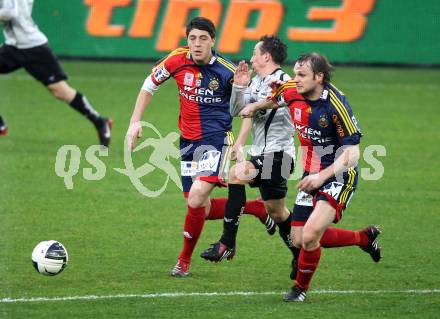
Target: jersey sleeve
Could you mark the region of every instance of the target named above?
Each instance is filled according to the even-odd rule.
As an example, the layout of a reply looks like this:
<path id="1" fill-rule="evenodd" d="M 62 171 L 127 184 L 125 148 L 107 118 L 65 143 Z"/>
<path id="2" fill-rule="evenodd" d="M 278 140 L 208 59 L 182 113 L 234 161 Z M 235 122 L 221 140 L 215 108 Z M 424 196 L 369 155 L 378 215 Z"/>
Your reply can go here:
<path id="1" fill-rule="evenodd" d="M 0 1 L 0 21 L 9 21 L 18 17 L 18 7 L 17 0 L 2 0 L 4 1 Z"/>
<path id="2" fill-rule="evenodd" d="M 158 89 L 161 84 L 168 80 L 176 69 L 181 63 L 178 57 L 182 54 L 186 54 L 189 50 L 186 48 L 178 48 L 162 59 L 154 66 L 150 75 L 146 79 L 143 85 L 142 89 L 148 92 L 153 95 Z"/>
<path id="3" fill-rule="evenodd" d="M 281 107 L 283 107 L 287 106 L 291 103 L 296 100 L 304 100 L 302 96 L 297 92 L 296 88 L 296 84 L 294 81 L 290 80 L 280 86 L 272 88 L 272 93 L 271 100 L 276 104 Z"/>
<path id="4" fill-rule="evenodd" d="M 244 86 L 239 86 L 234 84 L 232 88 L 232 90 L 230 100 L 230 112 L 231 116 L 236 117 L 244 106 L 249 103 L 249 94 L 245 94 L 248 92 L 248 87 Z"/>
<path id="5" fill-rule="evenodd" d="M 335 124 L 336 134 L 341 145 L 356 145 L 360 143 L 360 139 L 362 136 L 361 130 L 359 128 L 358 123 L 353 113 L 351 108 L 344 95 L 337 95 L 332 91 L 330 89 L 330 98 L 331 104 L 330 110 L 332 122 Z"/>

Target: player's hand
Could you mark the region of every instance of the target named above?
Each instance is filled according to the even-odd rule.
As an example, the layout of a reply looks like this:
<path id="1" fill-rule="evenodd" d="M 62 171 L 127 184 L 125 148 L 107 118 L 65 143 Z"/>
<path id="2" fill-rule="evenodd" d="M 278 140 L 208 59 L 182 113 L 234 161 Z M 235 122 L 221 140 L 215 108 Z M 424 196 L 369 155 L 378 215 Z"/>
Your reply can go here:
<path id="1" fill-rule="evenodd" d="M 244 60 L 240 61 L 234 74 L 234 84 L 242 86 L 247 86 L 250 80 L 252 71 L 249 70 L 248 64 L 244 61 L 242 61 Z"/>
<path id="2" fill-rule="evenodd" d="M 243 118 L 252 118 L 257 110 L 256 109 L 256 105 L 252 103 L 251 103 L 242 108 L 242 109 L 239 114 L 240 117 Z"/>
<path id="3" fill-rule="evenodd" d="M 234 160 L 238 162 L 242 162 L 245 158 L 243 146 L 244 145 L 240 144 L 235 143 L 232 147 L 230 156 L 231 160 Z"/>
<path id="4" fill-rule="evenodd" d="M 309 194 L 320 187 L 321 187 L 324 182 L 322 179 L 321 174 L 317 173 L 319 174 L 315 174 L 309 175 L 303 178 L 296 186 L 298 189 L 304 191 L 304 192 Z"/>
<path id="5" fill-rule="evenodd" d="M 126 136 L 128 144 L 128 149 L 132 152 L 135 147 L 137 138 L 141 137 L 142 135 L 142 126 L 141 126 L 139 121 L 135 122 L 130 123 L 130 125 L 127 131 Z"/>
<path id="6" fill-rule="evenodd" d="M 282 81 L 278 79 L 276 79 L 272 81 L 269 84 L 269 85 L 271 88 L 274 93 L 279 87 L 285 83 L 287 82 L 283 81 Z"/>

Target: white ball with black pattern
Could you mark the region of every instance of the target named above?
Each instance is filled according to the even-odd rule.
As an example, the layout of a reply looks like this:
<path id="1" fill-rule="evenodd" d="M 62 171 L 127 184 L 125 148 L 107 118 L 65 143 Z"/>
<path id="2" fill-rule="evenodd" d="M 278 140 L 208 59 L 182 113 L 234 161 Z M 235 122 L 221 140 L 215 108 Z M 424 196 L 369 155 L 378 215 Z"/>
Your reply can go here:
<path id="1" fill-rule="evenodd" d="M 66 249 L 63 244 L 57 241 L 53 240 L 49 240 L 40 242 L 34 249 L 32 253 L 32 262 L 34 267 L 39 273 L 44 275 L 53 276 L 58 274 L 62 272 L 67 265 L 68 261 L 68 254 Z"/>

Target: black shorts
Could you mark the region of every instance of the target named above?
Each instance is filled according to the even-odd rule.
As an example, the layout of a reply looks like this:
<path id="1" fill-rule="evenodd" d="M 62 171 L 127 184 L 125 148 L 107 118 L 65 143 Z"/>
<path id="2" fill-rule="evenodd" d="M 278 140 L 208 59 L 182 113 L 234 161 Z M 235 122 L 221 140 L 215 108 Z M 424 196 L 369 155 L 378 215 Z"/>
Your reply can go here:
<path id="1" fill-rule="evenodd" d="M 285 198 L 287 193 L 287 180 L 294 169 L 294 159 L 287 153 L 281 151 L 278 152 L 260 156 L 252 156 L 250 161 L 258 171 L 257 175 L 251 183 L 249 183 L 250 187 L 259 187 L 260 193 L 263 200 L 280 199 Z"/>
<path id="2" fill-rule="evenodd" d="M 0 73 L 9 73 L 23 67 L 26 71 L 36 79 L 44 84 L 45 86 L 62 81 L 67 79 L 67 77 L 60 65 L 57 58 L 49 47 L 47 43 L 42 45 L 27 49 L 19 49 L 13 46 L 3 44 L 0 48 Z"/>

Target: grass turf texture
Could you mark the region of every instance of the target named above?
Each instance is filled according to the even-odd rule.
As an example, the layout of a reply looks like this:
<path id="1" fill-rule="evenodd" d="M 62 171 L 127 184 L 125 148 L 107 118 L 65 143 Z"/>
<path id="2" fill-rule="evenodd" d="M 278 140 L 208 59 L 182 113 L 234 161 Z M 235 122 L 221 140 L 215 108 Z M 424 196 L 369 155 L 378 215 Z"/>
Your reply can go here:
<path id="1" fill-rule="evenodd" d="M 436 318 L 440 309 L 440 293 L 313 294 L 313 290 L 381 290 L 440 289 L 438 243 L 439 201 L 438 141 L 440 136 L 437 126 L 437 104 L 440 97 L 440 70 L 345 68 L 337 68 L 334 82 L 348 97 L 363 131 L 362 149 L 371 144 L 385 145 L 388 156 L 380 158 L 385 168 L 384 177 L 378 181 L 360 180 L 359 187 L 339 227 L 356 229 L 375 222 L 385 232 L 380 236 L 384 258 L 376 265 L 359 248 L 324 249 L 319 269 L 313 281 L 307 305 L 283 304 L 281 296 L 291 285 L 289 278 L 290 257 L 278 236 L 269 237 L 260 223 L 248 215 L 242 219 L 238 240 L 238 254 L 232 262 L 211 265 L 197 256 L 220 236 L 222 221 L 208 221 L 194 253 L 190 278 L 171 278 L 168 274 L 174 265 L 182 243 L 181 231 L 185 214 L 185 205 L 180 191 L 171 181 L 164 193 L 156 198 L 145 198 L 137 192 L 127 177 L 116 172 L 112 168 L 123 168 L 123 139 L 138 91 L 151 66 L 135 63 L 63 62 L 72 86 L 83 92 L 100 112 L 114 119 L 113 139 L 108 157 L 101 157 L 107 168 L 105 177 L 99 181 L 86 181 L 82 176 L 82 168 L 93 167 L 83 158 L 87 147 L 98 140 L 91 124 L 64 104 L 53 99 L 46 90 L 23 71 L 0 77 L 0 111 L 9 125 L 9 136 L 0 138 L 0 298 L 59 297 L 93 295 L 211 292 L 227 293 L 233 291 L 280 292 L 276 294 L 249 296 L 197 296 L 60 301 L 21 303 L 0 303 L 0 318 L 39 318 L 56 316 L 98 318 L 202 318 L 209 316 L 220 318 L 285 318 L 289 316 L 337 318 Z M 31 249 L 39 242 L 48 239 L 60 240 L 67 247 L 70 259 L 67 269 L 57 277 L 45 277 L 36 273 L 30 262 Z M 178 106 L 175 85 L 170 80 L 156 95 L 144 118 L 155 125 L 163 136 L 177 129 Z M 74 190 L 66 190 L 62 178 L 56 176 L 54 169 L 57 150 L 64 144 L 78 144 L 82 153 L 80 171 L 73 178 Z M 159 188 L 165 180 L 164 173 L 156 170 L 142 179 L 149 188 Z M 145 163 L 151 148 L 134 154 L 136 166 Z M 291 208 L 295 196 L 294 181 L 290 181 L 287 204 Z M 257 191 L 248 189 L 248 198 L 257 197 Z M 213 195 L 225 196 L 225 189 L 217 189 Z M 370 167 L 362 160 L 360 167 Z M 144 135 L 155 137 L 150 131 Z M 173 160 L 177 169 L 180 162 Z"/>

